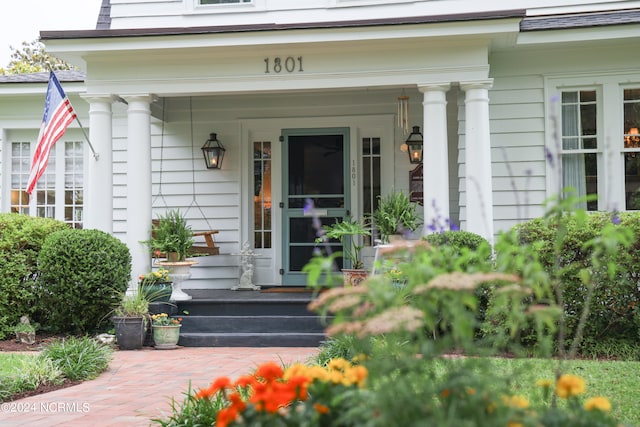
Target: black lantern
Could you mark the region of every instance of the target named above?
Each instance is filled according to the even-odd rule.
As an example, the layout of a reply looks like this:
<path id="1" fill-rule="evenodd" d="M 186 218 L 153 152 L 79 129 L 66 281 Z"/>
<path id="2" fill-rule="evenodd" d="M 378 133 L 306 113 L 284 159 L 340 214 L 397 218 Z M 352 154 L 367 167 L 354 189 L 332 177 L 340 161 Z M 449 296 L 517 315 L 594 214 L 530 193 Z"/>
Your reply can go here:
<path id="1" fill-rule="evenodd" d="M 407 147 L 407 150 L 411 164 L 421 164 L 423 157 L 423 136 L 420 132 L 420 126 L 413 126 L 412 132 L 407 139 L 405 143 Z"/>
<path id="2" fill-rule="evenodd" d="M 220 169 L 223 161 L 224 155 L 226 150 L 222 145 L 217 139 L 217 133 L 211 133 L 209 138 L 201 148 L 204 156 L 206 167 L 209 169 Z"/>

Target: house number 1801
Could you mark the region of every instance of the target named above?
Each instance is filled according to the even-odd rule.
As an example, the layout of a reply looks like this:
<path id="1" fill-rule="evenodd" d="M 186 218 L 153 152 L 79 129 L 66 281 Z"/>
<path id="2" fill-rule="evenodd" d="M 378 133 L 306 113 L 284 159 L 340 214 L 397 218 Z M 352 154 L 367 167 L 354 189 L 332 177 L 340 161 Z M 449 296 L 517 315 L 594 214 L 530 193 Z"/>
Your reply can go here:
<path id="1" fill-rule="evenodd" d="M 265 73 L 280 73 L 284 71 L 289 73 L 298 72 L 303 72 L 303 60 L 302 55 L 296 58 L 289 56 L 285 58 L 278 57 L 270 58 L 264 58 L 265 68 Z"/>

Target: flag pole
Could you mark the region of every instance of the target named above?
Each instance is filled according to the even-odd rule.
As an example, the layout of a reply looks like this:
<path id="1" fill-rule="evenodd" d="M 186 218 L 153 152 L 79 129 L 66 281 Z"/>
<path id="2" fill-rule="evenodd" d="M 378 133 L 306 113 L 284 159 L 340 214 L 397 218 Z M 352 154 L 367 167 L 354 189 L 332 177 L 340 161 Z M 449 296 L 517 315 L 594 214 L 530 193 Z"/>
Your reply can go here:
<path id="1" fill-rule="evenodd" d="M 100 156 L 99 155 L 94 149 L 94 148 L 84 128 L 77 115 L 77 113 L 75 118 L 91 150 L 96 161 L 98 161 Z"/>

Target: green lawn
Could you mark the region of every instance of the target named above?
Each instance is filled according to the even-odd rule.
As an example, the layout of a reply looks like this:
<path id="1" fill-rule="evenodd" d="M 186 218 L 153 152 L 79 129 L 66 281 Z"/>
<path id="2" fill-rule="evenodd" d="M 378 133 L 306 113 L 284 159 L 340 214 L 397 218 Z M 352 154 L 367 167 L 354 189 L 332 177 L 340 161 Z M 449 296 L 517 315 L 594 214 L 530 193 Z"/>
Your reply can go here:
<path id="1" fill-rule="evenodd" d="M 22 361 L 28 360 L 28 358 L 33 356 L 30 354 L 8 353 L 0 353 L 0 378 L 4 377 L 8 375 L 13 374 L 22 366 Z"/>
<path id="2" fill-rule="evenodd" d="M 577 375 L 585 379 L 587 387 L 585 397 L 603 396 L 609 398 L 612 404 L 612 414 L 621 422 L 635 426 L 640 426 L 640 412 L 637 405 L 640 400 L 640 362 L 599 361 L 591 360 L 571 360 L 563 363 L 562 372 Z M 519 372 L 518 381 L 514 383 L 514 393 L 526 396 L 533 402 L 540 400 L 539 388 L 535 386 L 535 382 L 540 379 L 548 379 L 553 380 L 559 362 L 555 360 L 535 359 L 495 359 L 494 363 L 497 369 L 508 372 L 513 371 Z"/>

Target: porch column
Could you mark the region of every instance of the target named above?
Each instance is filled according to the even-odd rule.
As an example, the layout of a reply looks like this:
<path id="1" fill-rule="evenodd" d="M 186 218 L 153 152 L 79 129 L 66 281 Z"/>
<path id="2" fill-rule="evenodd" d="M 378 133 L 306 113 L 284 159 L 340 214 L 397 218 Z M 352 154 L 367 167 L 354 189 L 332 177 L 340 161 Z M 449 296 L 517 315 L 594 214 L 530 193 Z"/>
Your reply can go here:
<path id="1" fill-rule="evenodd" d="M 490 136 L 489 103 L 488 90 L 492 85 L 493 79 L 480 81 L 460 82 L 461 87 L 465 92 L 465 172 L 466 214 L 466 230 L 481 235 L 492 244 L 494 240 L 491 151 Z"/>
<path id="2" fill-rule="evenodd" d="M 150 104 L 153 98 L 149 95 L 141 95 L 124 97 L 128 103 L 127 165 L 127 242 L 132 257 L 131 288 L 135 285 L 140 274 L 150 271 L 151 267 L 151 258 L 147 247 L 141 242 L 149 239 L 152 221 L 152 188 L 151 165 Z"/>
<path id="3" fill-rule="evenodd" d="M 97 229 L 112 234 L 113 230 L 113 190 L 112 137 L 112 105 L 114 98 L 110 95 L 105 96 L 92 96 L 86 98 L 89 103 L 89 137 L 94 148 L 99 157 L 95 159 L 92 152 L 88 157 L 87 174 L 85 182 L 84 207 L 83 228 L 88 229 Z"/>
<path id="4" fill-rule="evenodd" d="M 423 177 L 424 222 L 423 235 L 439 231 L 450 217 L 449 202 L 449 179 L 446 94 L 450 87 L 450 83 L 442 83 L 422 86 L 418 86 L 423 95 L 423 136 L 424 140 L 423 153 L 423 164 L 424 168 Z"/>

